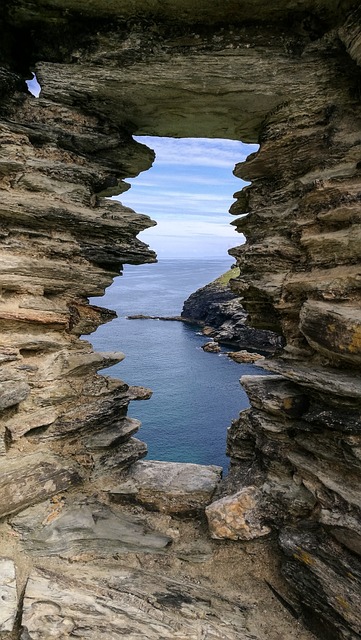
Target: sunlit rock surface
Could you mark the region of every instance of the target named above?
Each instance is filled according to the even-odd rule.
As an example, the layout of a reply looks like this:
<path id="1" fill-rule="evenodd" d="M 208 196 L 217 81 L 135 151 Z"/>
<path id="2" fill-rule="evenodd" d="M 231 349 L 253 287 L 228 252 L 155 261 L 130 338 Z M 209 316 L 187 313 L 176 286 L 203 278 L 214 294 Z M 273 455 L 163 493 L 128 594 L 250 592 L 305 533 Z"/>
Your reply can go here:
<path id="1" fill-rule="evenodd" d="M 288 611 L 301 618 L 324 640 L 355 640 L 361 636 L 359 612 L 361 563 L 360 470 L 361 429 L 360 322 L 360 138 L 361 16 L 354 0 L 287 0 L 244 2 L 137 1 L 103 0 L 6 1 L 0 20 L 0 188 L 1 192 L 0 319 L 1 328 L 0 369 L 1 543 L 5 560 L 16 565 L 19 595 L 27 582 L 23 610 L 20 598 L 15 618 L 13 600 L 5 622 L 16 638 L 69 637 L 162 637 L 197 638 L 310 638 Z M 75 505 L 88 517 L 87 539 L 95 536 L 99 549 L 99 519 L 89 502 L 93 499 L 112 521 L 111 491 L 123 481 L 126 470 L 146 454 L 146 446 L 134 436 L 140 424 L 127 419 L 128 401 L 148 398 L 150 391 L 97 373 L 123 357 L 120 353 L 94 355 L 90 343 L 79 339 L 114 317 L 113 312 L 89 305 L 87 297 L 101 295 L 124 265 L 155 261 L 154 253 L 135 236 L 154 222 L 105 197 L 127 190 L 126 179 L 150 167 L 155 154 L 132 139 L 132 134 L 223 137 L 261 144 L 258 152 L 236 166 L 235 175 L 252 183 L 240 192 L 231 208 L 236 229 L 246 235 L 247 243 L 231 250 L 241 273 L 231 284 L 255 327 L 281 334 L 286 344 L 283 355 L 264 364 L 274 374 L 266 381 L 246 379 L 252 406 L 229 428 L 228 447 L 233 469 L 220 494 L 254 491 L 264 526 L 271 534 L 249 543 L 210 542 L 200 520 L 191 533 L 157 513 L 158 532 L 179 543 L 178 552 L 157 553 L 156 578 L 151 553 L 114 553 L 105 574 L 92 560 L 82 571 L 58 558 L 45 556 L 40 568 L 30 552 L 30 527 L 17 530 L 6 518 L 21 518 L 50 500 L 60 527 L 59 544 L 65 544 L 66 510 Z M 24 81 L 35 69 L 42 88 L 39 100 L 28 94 Z M 36 521 L 46 543 L 49 522 Z M 238 574 L 241 559 L 246 573 Z"/>

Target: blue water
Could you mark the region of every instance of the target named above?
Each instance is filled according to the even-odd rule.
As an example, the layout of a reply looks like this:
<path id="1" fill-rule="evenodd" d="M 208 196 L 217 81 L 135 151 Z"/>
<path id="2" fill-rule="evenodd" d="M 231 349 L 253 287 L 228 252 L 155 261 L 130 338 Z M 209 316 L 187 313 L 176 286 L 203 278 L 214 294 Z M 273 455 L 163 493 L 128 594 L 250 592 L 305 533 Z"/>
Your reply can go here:
<path id="1" fill-rule="evenodd" d="M 124 275 L 118 278 L 102 298 L 93 298 L 90 302 L 116 310 L 118 314 L 117 319 L 99 328 L 91 337 L 91 342 L 98 351 L 124 351 L 126 359 L 104 373 L 123 379 L 129 384 L 149 387 L 154 391 L 151 400 L 131 403 L 129 415 L 143 421 L 139 436 L 148 446 L 150 459 L 216 464 L 227 468 L 229 461 L 225 454 L 226 429 L 240 411 L 248 406 L 248 398 L 238 382 L 241 375 L 264 372 L 253 365 L 236 364 L 223 354 L 206 353 L 200 348 L 206 341 L 197 328 L 178 322 L 168 322 L 153 320 L 127 320 L 125 316 L 139 313 L 147 315 L 179 315 L 184 301 L 188 295 L 226 271 L 230 266 L 230 261 L 173 259 L 154 264 L 138 266 L 125 266 Z"/>

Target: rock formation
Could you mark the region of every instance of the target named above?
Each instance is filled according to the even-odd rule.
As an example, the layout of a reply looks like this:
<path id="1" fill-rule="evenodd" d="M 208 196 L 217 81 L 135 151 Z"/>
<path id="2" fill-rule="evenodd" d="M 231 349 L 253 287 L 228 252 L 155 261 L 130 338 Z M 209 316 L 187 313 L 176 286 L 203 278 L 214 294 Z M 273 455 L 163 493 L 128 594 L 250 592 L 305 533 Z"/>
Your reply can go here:
<path id="1" fill-rule="evenodd" d="M 283 616 L 261 579 L 273 583 L 273 591 L 323 639 L 354 640 L 361 637 L 360 399 L 360 264 L 361 14 L 356 0 L 192 1 L 131 0 L 5 0 L 0 22 L 0 186 L 1 192 L 0 323 L 0 433 L 1 593 L 0 633 L 4 638 L 107 637 L 265 639 L 310 637 Z M 122 472 L 146 454 L 146 445 L 133 437 L 140 424 L 127 418 L 128 401 L 149 397 L 149 391 L 96 373 L 121 359 L 123 354 L 94 354 L 89 343 L 79 338 L 113 317 L 113 312 L 89 305 L 88 296 L 100 295 L 125 264 L 154 261 L 154 253 L 135 237 L 153 221 L 103 197 L 126 190 L 125 179 L 150 167 L 153 152 L 132 140 L 132 133 L 170 136 L 226 137 L 261 144 L 258 152 L 236 167 L 236 175 L 253 183 L 236 194 L 234 226 L 247 237 L 247 243 L 231 251 L 241 271 L 232 288 L 241 298 L 253 326 L 281 334 L 286 343 L 283 355 L 266 364 L 273 375 L 243 380 L 252 405 L 230 428 L 228 446 L 233 468 L 228 486 L 251 539 L 261 535 L 257 542 L 234 542 L 224 546 L 200 536 L 198 525 L 183 523 L 178 543 L 173 521 L 134 514 L 111 502 L 110 493 Z M 24 81 L 35 70 L 42 88 L 39 100 L 28 94 Z M 278 574 L 275 539 L 283 574 L 291 590 L 287 594 Z M 228 498 L 216 516 L 219 525 L 233 499 Z M 199 546 L 182 548 L 184 530 Z M 80 549 L 78 524 L 88 544 Z M 127 549 L 127 569 L 118 558 Z M 155 571 L 150 547 L 160 560 Z"/>
<path id="2" fill-rule="evenodd" d="M 239 273 L 239 269 L 232 269 L 220 277 L 190 295 L 184 303 L 181 316 L 184 320 L 193 322 L 204 327 L 206 335 L 210 336 L 218 343 L 233 346 L 242 349 L 257 350 L 272 354 L 282 345 L 282 339 L 275 332 L 259 329 L 255 329 L 247 324 L 247 314 L 242 305 L 242 299 L 230 289 L 230 283 Z"/>

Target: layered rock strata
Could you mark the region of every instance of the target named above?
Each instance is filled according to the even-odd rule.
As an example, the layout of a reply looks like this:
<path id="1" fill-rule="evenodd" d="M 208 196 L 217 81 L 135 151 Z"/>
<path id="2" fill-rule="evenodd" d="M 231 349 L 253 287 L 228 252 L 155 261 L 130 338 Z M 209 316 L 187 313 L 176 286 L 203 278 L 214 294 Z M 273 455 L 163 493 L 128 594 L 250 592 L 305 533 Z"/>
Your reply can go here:
<path id="1" fill-rule="evenodd" d="M 260 152 L 235 168 L 235 174 L 254 183 L 242 192 L 232 211 L 245 214 L 234 223 L 247 234 L 247 244 L 230 252 L 236 257 L 241 273 L 239 280 L 232 283 L 233 290 L 242 296 L 254 326 L 281 331 L 287 341 L 283 358 L 266 364 L 274 376 L 246 378 L 242 381 L 253 405 L 230 429 L 229 452 L 232 457 L 248 460 L 247 465 L 261 465 L 260 491 L 257 509 L 263 511 L 263 523 L 281 531 L 280 545 L 286 559 L 282 568 L 287 579 L 301 596 L 307 617 L 317 631 L 336 638 L 359 637 L 361 629 L 357 611 L 360 589 L 360 506 L 358 498 L 360 478 L 359 450 L 360 440 L 360 281 L 359 204 L 360 196 L 359 165 L 360 106 L 352 88 L 361 76 L 352 59 L 355 55 L 345 36 L 346 27 L 337 33 L 346 46 L 340 49 L 334 78 L 327 80 L 328 59 L 319 80 L 317 94 L 307 93 L 294 104 L 289 102 L 270 115 L 263 130 Z"/>
<path id="2" fill-rule="evenodd" d="M 154 260 L 154 254 L 135 237 L 138 232 L 153 223 L 147 217 L 137 215 L 118 203 L 98 198 L 97 194 L 105 189 L 107 184 L 120 182 L 119 161 L 129 163 L 125 171 L 136 173 L 139 161 L 148 166 L 152 158 L 150 152 L 91 117 L 49 101 L 32 99 L 16 93 L 1 123 L 1 216 L 2 254 L 0 270 L 1 295 L 0 312 L 2 330 L 0 403 L 2 414 L 1 437 L 3 458 L 1 473 L 1 513 L 12 512 L 43 497 L 103 474 L 113 467 L 120 468 L 146 454 L 146 447 L 131 437 L 140 425 L 126 417 L 129 400 L 146 395 L 144 390 L 130 387 L 123 382 L 100 376 L 97 371 L 122 360 L 123 353 L 95 354 L 88 342 L 79 339 L 80 335 L 91 333 L 100 324 L 114 318 L 113 312 L 89 305 L 87 296 L 101 294 L 125 262 L 136 263 Z M 101 159 L 108 148 L 111 157 Z"/>
<path id="3" fill-rule="evenodd" d="M 181 0 L 172 3 L 66 0 L 6 1 L 1 19 L 0 82 L 1 294 L 0 411 L 2 577 L 1 591 L 7 603 L 0 632 L 25 639 L 56 635 L 96 637 L 106 629 L 108 636 L 240 638 L 307 637 L 305 631 L 278 624 L 282 616 L 253 580 L 239 578 L 237 561 L 244 552 L 236 541 L 227 560 L 223 546 L 199 572 L 181 568 L 189 558 L 189 547 L 161 562 L 161 572 L 150 571 L 149 547 L 159 555 L 176 536 L 130 518 L 125 525 L 122 508 L 110 504 L 110 491 L 121 472 L 145 454 L 147 447 L 133 436 L 140 424 L 126 418 L 129 400 L 146 398 L 149 392 L 97 374 L 100 369 L 122 359 L 122 354 L 94 354 L 89 343 L 79 338 L 113 317 L 111 312 L 87 304 L 88 296 L 100 295 L 125 263 L 153 261 L 155 256 L 135 235 L 153 222 L 103 197 L 125 190 L 124 179 L 150 167 L 153 153 L 133 141 L 131 134 L 225 137 L 260 143 L 260 151 L 236 167 L 236 175 L 253 183 L 235 196 L 235 228 L 247 235 L 247 243 L 232 251 L 241 272 L 233 286 L 255 327 L 280 333 L 287 342 L 283 357 L 267 362 L 272 376 L 243 380 L 253 406 L 230 428 L 228 446 L 232 462 L 233 498 L 225 499 L 217 515 L 217 528 L 233 503 L 249 540 L 261 536 L 254 554 L 265 547 L 265 531 L 278 540 L 283 573 L 294 594 L 283 598 L 323 638 L 339 640 L 361 638 L 360 603 L 360 404 L 360 135 L 361 19 L 357 2 L 329 0 L 191 3 Z M 268 619 L 255 623 L 237 594 L 247 585 L 258 602 L 267 603 Z M 120 536 L 121 523 L 134 538 L 135 556 L 128 550 L 126 570 L 114 568 L 114 557 L 130 538 Z M 270 553 L 264 555 L 256 577 L 277 580 L 273 541 Z M 27 94 L 24 82 L 33 65 L 43 89 L 39 101 Z M 23 608 L 14 597 L 14 561 L 20 592 L 28 577 Z M 90 550 L 80 550 L 74 524 L 78 519 Z M 75 563 L 84 560 L 81 583 L 63 557 Z M 232 571 L 232 585 L 222 579 L 222 567 Z M 210 590 L 205 577 L 217 580 L 217 594 Z M 47 549 L 43 564 L 33 559 Z M 110 567 L 104 576 L 104 554 Z"/>

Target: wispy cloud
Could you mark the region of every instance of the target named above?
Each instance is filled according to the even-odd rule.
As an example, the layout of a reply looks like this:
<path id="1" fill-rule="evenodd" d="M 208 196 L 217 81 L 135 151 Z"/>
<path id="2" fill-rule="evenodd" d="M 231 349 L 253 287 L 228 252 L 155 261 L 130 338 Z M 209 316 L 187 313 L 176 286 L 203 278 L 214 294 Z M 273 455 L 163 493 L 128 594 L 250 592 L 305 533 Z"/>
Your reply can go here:
<path id="1" fill-rule="evenodd" d="M 208 235 L 231 238 L 235 244 L 241 244 L 244 240 L 243 235 L 237 233 L 234 227 L 222 222 L 215 222 L 189 217 L 185 219 L 174 218 L 172 219 L 162 219 L 158 221 L 158 226 L 142 232 L 142 240 L 145 234 L 152 236 L 152 235 L 165 236 L 187 237 L 195 235 Z"/>
<path id="2" fill-rule="evenodd" d="M 239 245 L 244 242 L 244 236 L 235 232 L 232 228 L 227 225 L 214 223 L 188 220 L 184 223 L 177 220 L 163 220 L 159 222 L 158 227 L 146 230 L 140 234 L 140 239 L 151 246 L 158 254 L 159 259 L 173 257 L 198 257 L 205 256 L 209 257 L 226 258 L 228 249 Z"/>
<path id="3" fill-rule="evenodd" d="M 158 164 L 185 166 L 193 165 L 194 166 L 227 168 L 231 171 L 236 163 L 244 161 L 248 155 L 257 149 L 258 145 L 245 145 L 240 142 L 232 140 L 215 139 L 159 138 L 143 136 L 135 139 L 150 147 L 155 151 Z"/>
<path id="4" fill-rule="evenodd" d="M 240 142 L 225 140 L 157 138 L 153 137 L 138 137 L 139 141 L 154 149 L 157 155 L 154 165 L 150 170 L 131 180 L 132 188 L 117 198 L 126 205 L 138 211 L 149 215 L 158 222 L 158 226 L 141 233 L 140 238 L 158 252 L 160 257 L 204 256 L 226 256 L 229 248 L 242 244 L 244 239 L 230 224 L 233 218 L 227 213 L 233 201 L 233 194 L 247 184 L 231 175 L 235 164 L 245 159 L 247 155 L 257 149 L 256 145 L 244 145 Z"/>
<path id="5" fill-rule="evenodd" d="M 228 210 L 233 200 L 220 195 L 206 194 L 184 194 L 180 192 L 163 191 L 159 191 L 155 193 L 141 193 L 133 194 L 133 197 L 126 198 L 122 197 L 122 202 L 142 213 L 155 216 L 157 219 L 161 216 L 167 215 L 190 216 L 198 215 L 215 216 L 224 216 L 228 219 Z"/>

